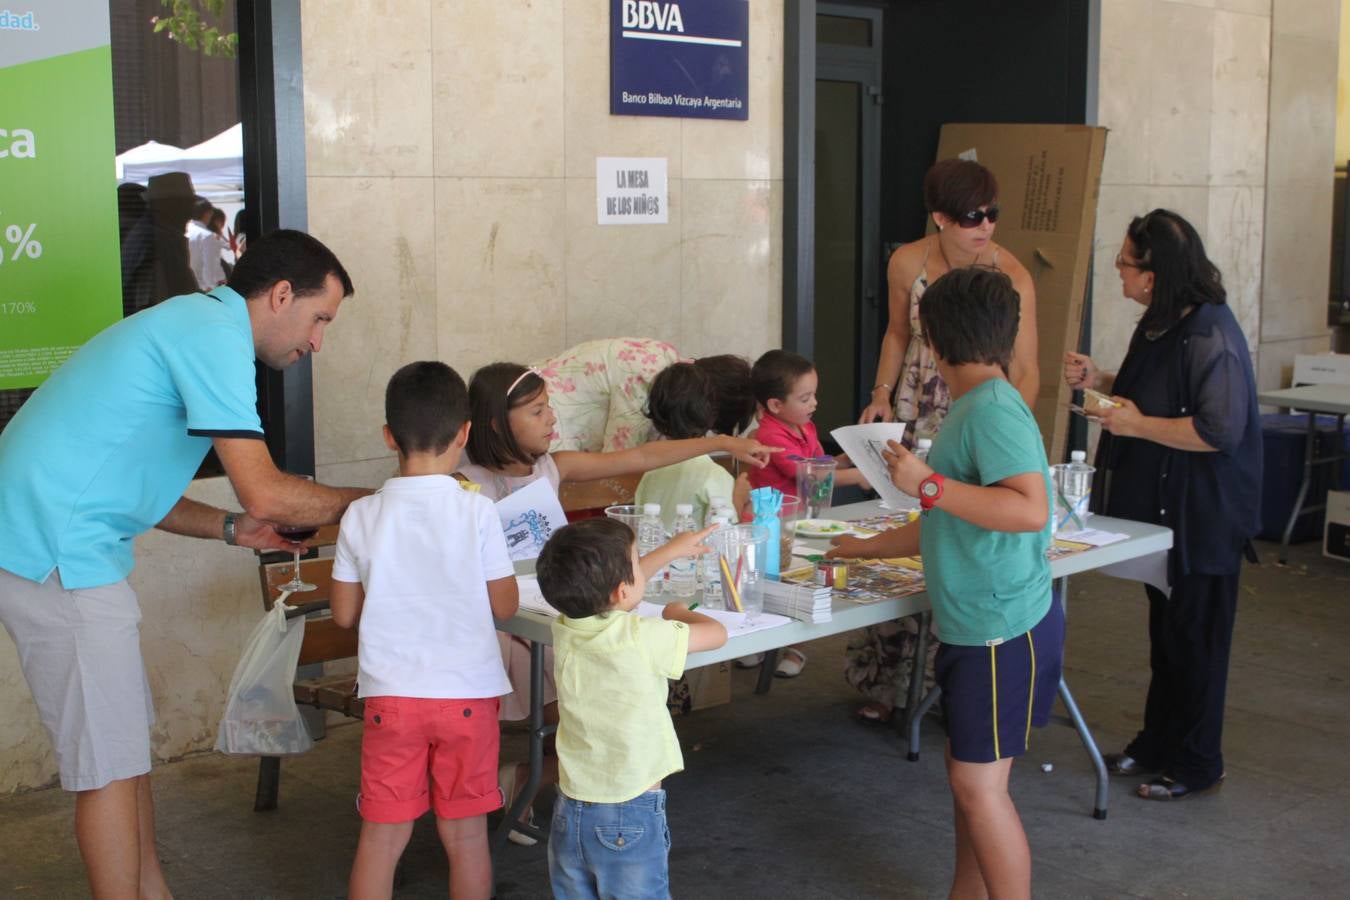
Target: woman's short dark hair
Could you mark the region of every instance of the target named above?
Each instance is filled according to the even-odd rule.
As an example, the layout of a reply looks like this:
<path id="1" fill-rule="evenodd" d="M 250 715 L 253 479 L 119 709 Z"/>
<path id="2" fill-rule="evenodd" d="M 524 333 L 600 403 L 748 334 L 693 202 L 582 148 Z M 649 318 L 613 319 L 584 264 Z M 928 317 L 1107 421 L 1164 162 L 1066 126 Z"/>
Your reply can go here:
<path id="1" fill-rule="evenodd" d="M 768 351 L 757 360 L 752 368 L 752 389 L 757 402 L 765 407 L 770 399 L 785 400 L 791 392 L 796 381 L 816 368 L 809 359 L 790 351 L 777 349 Z"/>
<path id="2" fill-rule="evenodd" d="M 919 304 L 920 323 L 927 340 L 937 356 L 950 365 L 977 363 L 999 365 L 1007 374 L 1018 329 L 1020 313 L 1020 296 L 1006 273 L 990 267 L 976 266 L 951 270 L 934 281 L 924 292 Z"/>
<path id="3" fill-rule="evenodd" d="M 532 465 L 538 460 L 521 448 L 512 433 L 509 420 L 510 410 L 534 401 L 546 388 L 546 383 L 538 374 L 518 363 L 497 362 L 484 366 L 474 373 L 468 387 L 470 414 L 473 425 L 470 431 L 467 447 L 471 462 L 495 470 L 517 463 Z"/>
<path id="4" fill-rule="evenodd" d="M 693 363 L 677 362 L 660 371 L 652 382 L 649 391 L 646 412 L 657 432 L 667 438 L 676 440 L 702 437 L 713 427 L 716 409 L 716 399 L 711 377 Z"/>
<path id="5" fill-rule="evenodd" d="M 617 520 L 602 517 L 582 520 L 559 529 L 548 540 L 536 561 L 536 574 L 541 591 L 548 603 L 570 618 L 579 619 L 605 613 L 611 608 L 611 597 L 621 584 L 636 584 L 631 556 L 636 537 L 632 530 Z"/>
<path id="6" fill-rule="evenodd" d="M 336 256 L 319 239 L 298 230 L 282 229 L 249 240 L 247 252 L 240 257 L 227 282 L 228 286 L 247 299 L 261 294 L 280 281 L 289 281 L 296 297 L 322 293 L 328 276 L 335 276 L 341 284 L 344 297 L 352 296 L 354 289 L 350 277 Z"/>
<path id="7" fill-rule="evenodd" d="M 1163 332 L 1179 322 L 1186 308 L 1192 304 L 1205 303 L 1222 304 L 1227 301 L 1220 271 L 1206 255 L 1202 240 L 1194 227 L 1178 213 L 1161 208 L 1133 219 L 1126 233 L 1134 248 L 1139 269 L 1155 274 L 1151 300 L 1140 322 L 1147 332 Z"/>
<path id="8" fill-rule="evenodd" d="M 468 392 L 462 377 L 446 364 L 436 361 L 418 361 L 403 366 L 390 378 L 385 395 L 385 418 L 396 443 L 404 454 L 419 452 L 444 453 L 459 431 L 469 414 Z"/>
<path id="9" fill-rule="evenodd" d="M 755 400 L 751 387 L 751 365 L 745 358 L 730 353 L 697 358 L 693 364 L 710 378 L 715 402 L 714 419 L 711 428 L 718 434 L 739 434 L 753 421 L 755 410 Z"/>
<path id="10" fill-rule="evenodd" d="M 977 162 L 955 158 L 940 160 L 930 168 L 924 177 L 923 186 L 925 205 L 929 212 L 939 212 L 951 218 L 956 218 L 984 206 L 992 205 L 998 197 L 998 183 L 992 172 Z"/>

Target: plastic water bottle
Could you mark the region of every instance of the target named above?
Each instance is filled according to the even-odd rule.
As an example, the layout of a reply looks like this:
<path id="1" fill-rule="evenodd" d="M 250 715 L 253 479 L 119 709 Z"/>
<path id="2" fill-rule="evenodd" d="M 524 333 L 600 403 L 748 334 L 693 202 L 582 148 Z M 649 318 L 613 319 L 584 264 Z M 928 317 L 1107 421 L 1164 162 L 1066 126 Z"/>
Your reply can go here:
<path id="1" fill-rule="evenodd" d="M 730 518 L 725 515 L 713 516 L 712 523 L 719 529 L 708 536 L 705 542 L 714 548 L 714 552 L 701 556 L 703 577 L 703 598 L 702 605 L 709 609 L 721 609 L 724 605 L 721 582 L 721 570 L 715 541 L 718 531 L 729 526 Z"/>
<path id="2" fill-rule="evenodd" d="M 638 527 L 638 548 L 639 556 L 645 556 L 665 544 L 665 533 L 661 515 L 660 503 L 646 503 L 643 507 Z M 646 594 L 653 596 L 657 595 L 661 592 L 667 569 L 663 568 L 649 578 Z"/>
<path id="3" fill-rule="evenodd" d="M 715 517 L 719 514 L 719 510 L 725 509 L 730 507 L 729 501 L 726 497 L 715 495 L 709 497 L 704 526 L 711 525 Z"/>
<path id="4" fill-rule="evenodd" d="M 913 455 L 921 460 L 926 460 L 932 447 L 932 438 L 921 438 L 917 440 L 915 449 Z"/>
<path id="5" fill-rule="evenodd" d="M 1055 505 L 1055 532 L 1070 531 L 1085 527 L 1085 521 L 1089 514 L 1088 509 L 1092 483 L 1095 468 L 1086 463 L 1086 451 L 1076 450 L 1071 452 L 1071 463 L 1052 466 L 1052 482 L 1056 492 Z"/>
<path id="6" fill-rule="evenodd" d="M 683 557 L 671 561 L 668 567 L 668 593 L 679 599 L 687 599 L 693 597 L 697 590 L 697 559 L 693 557 Z M 673 526 L 672 537 L 697 530 L 693 516 L 693 505 L 688 503 L 680 503 L 675 506 L 676 516 Z"/>

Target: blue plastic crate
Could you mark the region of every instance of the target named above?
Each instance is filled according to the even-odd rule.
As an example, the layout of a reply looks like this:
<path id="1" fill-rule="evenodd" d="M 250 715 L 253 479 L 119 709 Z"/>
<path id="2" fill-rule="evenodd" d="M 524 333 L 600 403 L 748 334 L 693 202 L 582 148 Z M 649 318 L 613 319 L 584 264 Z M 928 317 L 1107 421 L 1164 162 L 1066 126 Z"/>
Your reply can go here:
<path id="1" fill-rule="evenodd" d="M 1260 538 L 1277 541 L 1281 538 L 1302 481 L 1307 434 L 1307 415 L 1268 414 L 1262 416 L 1264 463 Z M 1322 539 L 1324 518 L 1322 511 L 1300 516 L 1291 536 L 1291 543 Z M 1325 503 L 1326 491 L 1334 484 L 1332 466 L 1319 466 L 1314 471 L 1305 506 Z M 1318 455 L 1335 453 L 1335 416 L 1318 416 Z M 1350 459 L 1341 463 L 1341 487 L 1350 490 Z M 1350 423 L 1340 436 L 1342 449 L 1350 450 Z"/>

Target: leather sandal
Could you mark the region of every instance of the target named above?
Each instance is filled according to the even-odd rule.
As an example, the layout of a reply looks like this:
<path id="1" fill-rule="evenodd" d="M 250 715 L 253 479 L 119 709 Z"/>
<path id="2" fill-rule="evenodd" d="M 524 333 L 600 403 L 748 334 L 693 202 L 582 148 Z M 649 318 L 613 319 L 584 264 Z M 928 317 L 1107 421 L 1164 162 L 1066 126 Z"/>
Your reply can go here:
<path id="1" fill-rule="evenodd" d="M 1212 784 L 1203 788 L 1193 789 L 1184 784 L 1166 776 L 1159 777 L 1148 783 L 1139 785 L 1136 792 L 1141 799 L 1160 801 L 1180 800 L 1188 797 L 1217 792 L 1221 788 L 1227 773 L 1220 775 L 1218 779 Z"/>
<path id="2" fill-rule="evenodd" d="M 865 722 L 882 724 L 889 723 L 893 715 L 894 709 L 875 700 L 858 707 L 853 713 L 856 718 Z"/>
<path id="3" fill-rule="evenodd" d="M 1107 772 L 1113 775 L 1130 776 L 1135 776 L 1157 771 L 1158 769 L 1147 767 L 1134 758 L 1124 753 L 1104 754 L 1103 759 Z"/>

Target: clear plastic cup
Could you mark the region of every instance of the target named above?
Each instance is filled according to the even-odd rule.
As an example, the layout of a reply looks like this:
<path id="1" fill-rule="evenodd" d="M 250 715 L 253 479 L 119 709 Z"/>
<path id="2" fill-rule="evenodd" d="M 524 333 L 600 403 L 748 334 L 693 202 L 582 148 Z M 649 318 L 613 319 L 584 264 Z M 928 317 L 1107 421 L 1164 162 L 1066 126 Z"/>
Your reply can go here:
<path id="1" fill-rule="evenodd" d="M 769 529 L 751 524 L 730 525 L 715 533 L 709 538 L 714 551 L 725 561 L 724 584 L 727 572 L 736 588 L 734 595 L 739 602 L 739 610 L 745 613 L 748 621 L 752 621 L 763 611 L 763 583 L 765 575 L 765 562 L 770 539 Z M 737 602 L 728 599 L 726 609 L 737 610 Z M 724 586 L 723 595 L 727 596 L 731 591 Z"/>
<path id="2" fill-rule="evenodd" d="M 802 502 L 801 516 L 811 519 L 820 518 L 831 508 L 837 464 L 833 457 L 819 457 L 796 461 L 797 495 Z"/>
<path id="3" fill-rule="evenodd" d="M 642 517 L 642 507 L 629 504 L 609 506 L 605 510 L 606 516 L 620 521 L 627 526 L 636 534 L 638 529 L 638 524 Z"/>
<path id="4" fill-rule="evenodd" d="M 788 568 L 791 556 L 791 550 L 795 537 L 795 523 L 801 518 L 801 502 L 797 496 L 784 494 L 782 498 L 782 504 L 779 515 L 780 527 L 780 572 Z"/>

